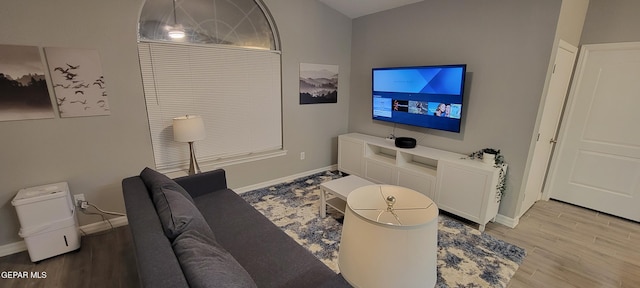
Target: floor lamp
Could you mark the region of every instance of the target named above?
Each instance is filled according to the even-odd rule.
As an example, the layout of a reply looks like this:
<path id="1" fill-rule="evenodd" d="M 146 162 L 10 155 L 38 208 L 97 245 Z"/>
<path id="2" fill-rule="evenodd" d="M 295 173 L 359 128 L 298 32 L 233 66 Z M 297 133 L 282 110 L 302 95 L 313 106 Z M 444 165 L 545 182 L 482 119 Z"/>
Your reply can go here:
<path id="1" fill-rule="evenodd" d="M 193 175 L 201 172 L 195 156 L 194 145 L 194 141 L 203 140 L 205 137 L 205 133 L 204 124 L 201 116 L 195 115 L 187 115 L 185 116 L 177 117 L 173 119 L 173 126 L 174 140 L 178 142 L 188 142 L 190 151 L 190 162 L 188 175 Z"/>
<path id="2" fill-rule="evenodd" d="M 370 185 L 355 189 L 348 195 L 338 259 L 339 268 L 346 281 L 356 288 L 379 288 L 394 287 L 413 288 L 434 287 L 437 279 L 437 233 L 438 209 L 431 199 L 420 193 L 407 188 L 389 185 Z"/>

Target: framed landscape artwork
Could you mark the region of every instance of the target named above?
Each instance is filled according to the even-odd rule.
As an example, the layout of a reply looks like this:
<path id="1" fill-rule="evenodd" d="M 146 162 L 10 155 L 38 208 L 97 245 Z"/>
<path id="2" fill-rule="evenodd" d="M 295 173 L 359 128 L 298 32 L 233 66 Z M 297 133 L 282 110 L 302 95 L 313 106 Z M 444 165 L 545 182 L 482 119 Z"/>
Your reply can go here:
<path id="1" fill-rule="evenodd" d="M 61 117 L 73 117 L 90 116 L 109 115 L 110 111 L 102 69 L 100 60 L 100 56 L 97 50 L 92 49 L 56 48 L 46 47 L 45 52 L 46 56 L 60 116 Z"/>
<path id="2" fill-rule="evenodd" d="M 0 121 L 4 121 L 33 119 L 54 118 L 54 112 L 50 96 L 48 90 L 42 61 L 39 48 L 35 46 L 0 45 Z"/>
<path id="3" fill-rule="evenodd" d="M 334 103 L 337 103 L 338 73 L 338 65 L 330 65 L 316 64 L 300 63 L 300 78 L 299 82 L 300 88 L 300 104 Z"/>

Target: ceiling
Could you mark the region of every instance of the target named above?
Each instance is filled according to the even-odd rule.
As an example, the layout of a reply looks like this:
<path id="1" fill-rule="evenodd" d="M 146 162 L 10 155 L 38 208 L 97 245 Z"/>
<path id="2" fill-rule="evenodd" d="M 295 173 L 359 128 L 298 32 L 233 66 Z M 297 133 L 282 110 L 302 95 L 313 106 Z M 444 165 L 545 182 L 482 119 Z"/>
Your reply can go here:
<path id="1" fill-rule="evenodd" d="M 366 15 L 406 5 L 423 1 L 424 0 L 318 0 L 321 2 L 349 17 L 353 19 Z"/>

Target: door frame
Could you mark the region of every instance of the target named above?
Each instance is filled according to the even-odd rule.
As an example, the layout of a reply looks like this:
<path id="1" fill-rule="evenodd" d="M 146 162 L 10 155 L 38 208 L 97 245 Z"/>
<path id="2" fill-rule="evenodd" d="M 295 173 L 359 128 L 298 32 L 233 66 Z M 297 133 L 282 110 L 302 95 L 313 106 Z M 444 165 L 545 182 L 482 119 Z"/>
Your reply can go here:
<path id="1" fill-rule="evenodd" d="M 584 46 L 579 48 L 572 45 L 576 49 L 575 52 L 574 67 L 568 89 L 563 106 L 558 125 L 555 137 L 556 143 L 553 148 L 550 157 L 544 182 L 542 187 L 541 200 L 549 201 L 551 198 L 551 191 L 549 187 L 557 164 L 557 152 L 560 145 L 561 145 L 560 138 L 566 125 L 562 125 L 565 123 L 567 115 L 566 110 L 570 105 L 573 100 L 574 88 L 576 84 L 574 78 L 577 73 L 582 67 Z"/>
<path id="2" fill-rule="evenodd" d="M 570 91 L 573 74 L 578 56 L 578 47 L 575 46 L 561 39 L 559 39 L 554 51 L 552 61 L 549 68 L 549 77 L 545 85 L 544 97 L 541 102 L 539 108 L 539 119 L 532 135 L 532 143 L 530 147 L 530 157 L 528 160 L 526 179 L 527 182 L 522 186 L 522 193 L 518 205 L 518 218 L 522 217 L 530 207 L 524 207 L 524 202 L 526 198 L 526 189 L 535 173 L 530 170 L 535 154 L 536 147 L 538 144 L 540 129 L 541 129 L 540 124 L 543 123 L 543 117 L 550 117 L 551 115 L 545 115 L 545 110 L 551 81 L 554 76 L 553 74 L 560 49 L 573 53 L 574 57 L 573 56 L 572 74 L 570 75 L 570 79 L 563 101 L 563 106 L 560 110 L 554 138 L 557 139 L 563 119 L 564 110 L 567 106 L 568 95 Z M 556 149 L 555 145 L 551 149 L 551 150 L 547 164 L 543 173 L 542 190 L 537 193 L 537 200 L 549 200 L 549 195 L 544 193 L 546 189 L 550 174 L 550 166 Z"/>

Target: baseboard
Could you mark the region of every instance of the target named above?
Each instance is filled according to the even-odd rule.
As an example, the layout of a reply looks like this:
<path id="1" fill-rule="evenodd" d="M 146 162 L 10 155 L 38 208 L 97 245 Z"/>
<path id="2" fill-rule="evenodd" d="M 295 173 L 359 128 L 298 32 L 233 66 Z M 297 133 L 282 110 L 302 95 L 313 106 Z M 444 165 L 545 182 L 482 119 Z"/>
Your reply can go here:
<path id="1" fill-rule="evenodd" d="M 271 180 L 264 182 L 239 188 L 232 188 L 237 194 L 241 194 L 250 191 L 263 188 L 292 180 L 303 177 L 322 172 L 329 170 L 334 171 L 332 170 L 337 170 L 337 165 L 333 165 L 325 167 L 316 169 L 299 173 L 276 179 Z"/>
<path id="2" fill-rule="evenodd" d="M 106 221 L 102 221 L 89 224 L 81 226 L 80 229 L 87 235 L 93 234 L 111 229 L 111 225 L 114 229 L 115 228 L 127 225 L 128 224 L 128 220 L 126 216 L 119 216 L 121 217 L 109 218 L 110 224 Z"/>
<path id="3" fill-rule="evenodd" d="M 4 245 L 0 246 L 0 257 L 2 257 L 28 250 L 24 241 L 19 241 L 17 242 L 11 243 Z"/>
<path id="4" fill-rule="evenodd" d="M 107 222 L 106 221 L 102 221 L 85 225 L 78 227 L 87 235 L 88 235 L 104 231 L 111 229 L 112 224 L 114 228 L 127 225 L 128 221 L 126 216 L 122 216 L 110 219 L 111 225 Z M 0 246 L 0 257 L 2 257 L 13 254 L 21 252 L 28 250 L 24 241 L 20 241 Z"/>
<path id="5" fill-rule="evenodd" d="M 519 218 L 512 218 L 499 214 L 496 217 L 496 222 L 500 224 L 504 225 L 510 228 L 514 228 L 518 225 L 519 221 Z"/>

